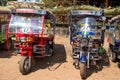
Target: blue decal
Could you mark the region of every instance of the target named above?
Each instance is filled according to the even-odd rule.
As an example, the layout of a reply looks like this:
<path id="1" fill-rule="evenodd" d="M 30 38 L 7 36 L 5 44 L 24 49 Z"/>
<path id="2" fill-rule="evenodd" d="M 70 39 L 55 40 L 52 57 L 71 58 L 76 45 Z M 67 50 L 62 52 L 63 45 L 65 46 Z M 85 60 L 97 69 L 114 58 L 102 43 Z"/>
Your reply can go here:
<path id="1" fill-rule="evenodd" d="M 82 35 L 82 32 L 77 32 L 76 34 L 78 35 Z"/>
<path id="2" fill-rule="evenodd" d="M 89 32 L 89 35 L 94 36 L 95 34 L 95 32 Z"/>

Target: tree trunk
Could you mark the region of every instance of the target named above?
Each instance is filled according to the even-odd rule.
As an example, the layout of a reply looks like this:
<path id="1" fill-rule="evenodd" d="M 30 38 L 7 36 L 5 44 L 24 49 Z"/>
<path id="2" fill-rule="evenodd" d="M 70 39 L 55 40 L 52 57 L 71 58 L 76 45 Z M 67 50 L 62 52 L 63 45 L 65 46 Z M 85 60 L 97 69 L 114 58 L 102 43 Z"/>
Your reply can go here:
<path id="1" fill-rule="evenodd" d="M 105 0 L 105 4 L 107 5 L 105 5 L 107 9 L 108 5 L 108 0 Z"/>
<path id="2" fill-rule="evenodd" d="M 76 0 L 73 0 L 73 5 L 76 5 Z"/>
<path id="3" fill-rule="evenodd" d="M 91 0 L 87 0 L 87 4 L 89 4 L 89 1 Z"/>

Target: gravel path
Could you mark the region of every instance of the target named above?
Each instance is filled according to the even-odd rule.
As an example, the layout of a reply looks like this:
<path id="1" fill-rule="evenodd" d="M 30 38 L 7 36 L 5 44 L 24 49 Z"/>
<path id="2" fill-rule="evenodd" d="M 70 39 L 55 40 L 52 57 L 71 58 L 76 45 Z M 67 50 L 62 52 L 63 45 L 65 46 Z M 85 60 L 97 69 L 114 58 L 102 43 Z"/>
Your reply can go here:
<path id="1" fill-rule="evenodd" d="M 62 37 L 56 36 L 55 39 L 55 55 L 51 57 L 47 57 L 43 59 L 37 59 L 37 64 L 34 64 L 33 67 L 32 72 L 30 74 L 26 75 L 22 75 L 19 71 L 18 64 L 19 59 L 20 61 L 20 55 L 14 56 L 13 56 L 6 51 L 4 51 L 0 50 L 1 51 L 0 56 L 0 80 L 81 80 L 80 73 L 79 69 L 75 69 L 73 65 L 72 64 L 73 61 L 70 55 L 71 53 L 71 47 L 69 43 L 69 38 L 67 37 Z M 95 68 L 97 67 L 92 67 L 89 69 L 88 70 L 89 73 L 88 74 L 87 80 L 120 80 L 120 69 L 118 67 L 118 63 L 109 62 L 106 58 L 105 60 L 102 64 L 102 67 L 99 69 Z M 106 50 L 107 48 L 107 43 L 105 46 Z"/>

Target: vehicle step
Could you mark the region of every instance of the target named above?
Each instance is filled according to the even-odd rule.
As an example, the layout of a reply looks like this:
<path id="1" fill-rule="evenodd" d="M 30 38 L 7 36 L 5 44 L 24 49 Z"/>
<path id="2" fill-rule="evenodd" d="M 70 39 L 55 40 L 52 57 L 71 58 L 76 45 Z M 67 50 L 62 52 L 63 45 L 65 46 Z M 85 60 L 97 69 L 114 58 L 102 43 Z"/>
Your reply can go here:
<path id="1" fill-rule="evenodd" d="M 45 53 L 45 51 L 39 51 L 35 52 L 34 50 L 34 54 L 38 54 Z"/>
<path id="2" fill-rule="evenodd" d="M 51 54 L 44 54 L 45 57 L 49 57 L 53 55 Z M 40 56 L 38 55 L 34 57 L 38 57 L 38 58 L 43 56 L 41 54 Z"/>

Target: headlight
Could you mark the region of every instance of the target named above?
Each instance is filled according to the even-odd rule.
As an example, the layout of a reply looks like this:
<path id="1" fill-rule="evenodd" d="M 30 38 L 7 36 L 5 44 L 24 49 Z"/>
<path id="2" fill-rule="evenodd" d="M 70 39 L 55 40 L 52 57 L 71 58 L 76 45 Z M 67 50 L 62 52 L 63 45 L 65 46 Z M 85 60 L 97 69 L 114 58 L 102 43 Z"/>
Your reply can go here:
<path id="1" fill-rule="evenodd" d="M 33 38 L 31 37 L 16 37 L 16 41 L 25 42 L 32 42 L 33 40 Z"/>
<path id="2" fill-rule="evenodd" d="M 33 37 L 27 37 L 27 41 L 30 42 L 34 41 L 33 40 Z"/>
<path id="3" fill-rule="evenodd" d="M 26 42 L 26 37 L 16 37 L 16 41 L 25 42 Z"/>
<path id="4" fill-rule="evenodd" d="M 19 41 L 19 37 L 16 37 L 16 41 Z"/>

